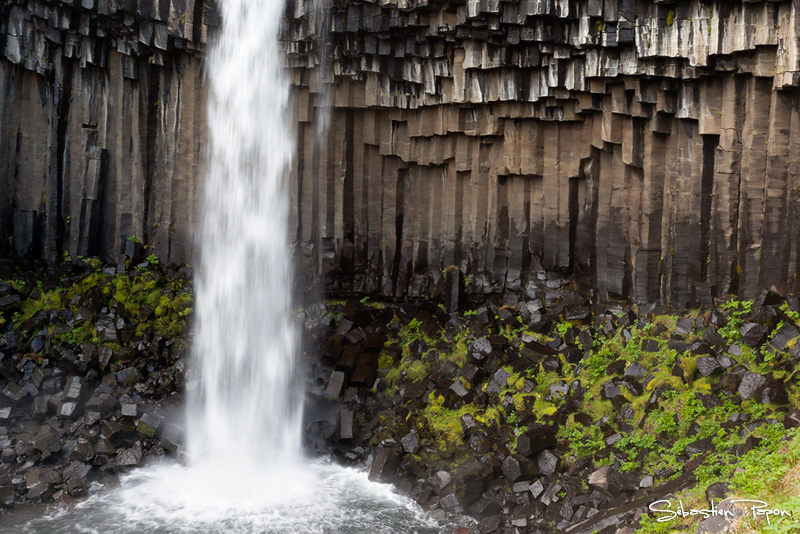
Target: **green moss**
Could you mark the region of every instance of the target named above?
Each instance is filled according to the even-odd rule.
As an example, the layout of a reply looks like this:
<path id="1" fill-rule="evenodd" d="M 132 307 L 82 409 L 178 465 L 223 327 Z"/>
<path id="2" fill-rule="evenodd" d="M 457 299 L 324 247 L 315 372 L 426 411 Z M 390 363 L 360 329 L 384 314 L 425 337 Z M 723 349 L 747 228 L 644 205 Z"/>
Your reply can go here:
<path id="1" fill-rule="evenodd" d="M 413 382 L 416 382 L 425 379 L 429 373 L 429 370 L 427 366 L 423 361 L 419 360 L 414 360 L 408 367 L 406 373 L 406 377 Z"/>
<path id="2" fill-rule="evenodd" d="M 392 355 L 386 352 L 382 352 L 379 357 L 378 364 L 379 369 L 388 369 L 392 367 L 394 363 L 394 359 Z"/>
<path id="3" fill-rule="evenodd" d="M 455 364 L 460 368 L 466 363 L 468 349 L 466 339 L 458 339 L 455 343 L 452 351 L 444 354 L 440 357 L 444 360 L 449 361 Z"/>
<path id="4" fill-rule="evenodd" d="M 82 296 L 87 294 L 92 289 L 96 287 L 102 288 L 110 279 L 110 277 L 101 272 L 94 272 L 89 274 L 74 284 L 72 288 L 75 293 Z"/>

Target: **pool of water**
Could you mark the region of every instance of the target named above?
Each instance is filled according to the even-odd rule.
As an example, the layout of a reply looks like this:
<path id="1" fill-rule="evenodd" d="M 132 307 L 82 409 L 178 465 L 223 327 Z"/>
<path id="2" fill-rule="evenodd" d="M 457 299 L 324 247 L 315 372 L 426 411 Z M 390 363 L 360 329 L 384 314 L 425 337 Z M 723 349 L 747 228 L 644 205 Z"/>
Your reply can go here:
<path id="1" fill-rule="evenodd" d="M 100 534 L 155 533 L 318 534 L 451 534 L 455 525 L 442 525 L 431 519 L 412 501 L 395 493 L 391 486 L 369 482 L 366 473 L 318 462 L 313 462 L 303 468 L 268 474 L 232 472 L 223 467 L 189 468 L 177 465 L 163 465 L 141 469 L 122 479 L 120 487 L 108 490 L 98 488 L 85 500 L 70 508 L 36 507 L 0 517 L 0 532 L 50 534 L 65 533 L 95 533 Z"/>

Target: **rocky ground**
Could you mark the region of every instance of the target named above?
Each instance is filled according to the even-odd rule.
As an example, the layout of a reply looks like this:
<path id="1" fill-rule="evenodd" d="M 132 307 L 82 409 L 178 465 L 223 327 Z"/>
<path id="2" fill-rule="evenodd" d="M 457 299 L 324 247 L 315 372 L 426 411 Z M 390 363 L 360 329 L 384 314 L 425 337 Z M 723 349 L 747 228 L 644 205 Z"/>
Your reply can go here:
<path id="1" fill-rule="evenodd" d="M 438 303 L 389 304 L 349 301 L 303 311 L 306 327 L 318 341 L 327 367 L 324 395 L 343 400 L 335 424 L 317 421 L 311 446 L 323 450 L 326 440 L 335 443 L 330 458 L 342 464 L 368 467 L 371 479 L 392 483 L 436 517 L 465 513 L 476 518 L 479 533 L 621 533 L 643 528 L 645 532 L 701 531 L 718 532 L 728 523 L 713 517 L 701 523 L 696 516 L 661 524 L 646 510 L 653 501 L 672 498 L 673 510 L 681 498 L 685 508 L 707 508 L 712 498 L 718 508 L 725 497 L 790 499 L 791 492 L 773 492 L 771 485 L 800 461 L 798 393 L 800 351 L 798 302 L 763 291 L 755 301 L 728 300 L 715 310 L 633 309 L 619 304 L 593 304 L 567 286 L 524 301 L 512 296 L 454 314 Z M 782 505 L 790 510 L 799 503 L 789 500 Z"/>
<path id="2" fill-rule="evenodd" d="M 22 273 L 7 264 L 0 267 L 3 280 L 0 284 L 0 431 L 0 510 L 25 502 L 65 502 L 85 496 L 91 483 L 115 484 L 117 475 L 152 458 L 177 453 L 182 438 L 178 426 L 171 423 L 182 387 L 186 328 L 191 312 L 191 271 L 188 267 L 162 269 L 154 256 L 138 265 L 104 266 L 97 260 L 76 261 L 74 266 Z"/>
<path id="3" fill-rule="evenodd" d="M 306 444 L 312 454 L 328 455 L 334 462 L 368 469 L 373 480 L 391 483 L 437 518 L 464 513 L 478 520 L 471 530 L 482 533 L 571 532 L 668 532 L 667 526 L 695 530 L 698 524 L 716 533 L 725 525 L 690 517 L 666 526 L 645 512 L 658 499 L 681 499 L 687 509 L 734 496 L 752 498 L 773 497 L 777 505 L 792 508 L 787 492 L 773 491 L 773 484 L 799 463 L 800 310 L 797 301 L 763 291 L 755 301 L 728 300 L 709 310 L 634 309 L 620 304 L 595 304 L 567 284 L 530 295 L 466 301 L 463 282 L 451 272 L 435 299 L 410 303 L 373 303 L 367 299 L 328 302 L 296 310 L 303 331 L 309 393 Z M 113 484 L 117 476 L 154 458 L 181 454 L 181 433 L 176 415 L 181 404 L 192 295 L 189 268 L 162 267 L 154 257 L 110 268 L 94 260 L 75 261 L 73 267 L 16 273 L 12 265 L 0 265 L 0 460 L 0 504 L 7 508 L 26 502 L 63 502 L 84 497 L 91 482 Z"/>

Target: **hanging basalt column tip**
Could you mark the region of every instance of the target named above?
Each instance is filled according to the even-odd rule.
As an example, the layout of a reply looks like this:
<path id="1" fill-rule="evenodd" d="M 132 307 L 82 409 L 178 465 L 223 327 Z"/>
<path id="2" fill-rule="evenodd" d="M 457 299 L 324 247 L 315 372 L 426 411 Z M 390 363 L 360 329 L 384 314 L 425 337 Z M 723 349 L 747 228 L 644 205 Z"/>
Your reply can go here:
<path id="1" fill-rule="evenodd" d="M 440 279 L 440 288 L 439 293 L 444 299 L 445 308 L 448 313 L 457 313 L 463 309 L 465 302 L 465 285 L 463 272 L 456 266 L 452 265 L 445 268 L 443 275 Z"/>

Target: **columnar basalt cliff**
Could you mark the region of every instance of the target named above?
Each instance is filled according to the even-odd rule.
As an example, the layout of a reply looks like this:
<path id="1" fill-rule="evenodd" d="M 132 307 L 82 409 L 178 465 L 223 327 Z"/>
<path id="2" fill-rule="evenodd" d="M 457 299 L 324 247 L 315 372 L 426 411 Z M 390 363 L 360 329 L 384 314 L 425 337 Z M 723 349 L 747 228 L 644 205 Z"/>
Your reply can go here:
<path id="1" fill-rule="evenodd" d="M 214 13 L 200 0 L 171 1 L 73 0 L 58 1 L 14 0 L 0 6 L 0 129 L 0 210 L 0 254 L 40 257 L 53 262 L 67 254 L 102 256 L 110 261 L 123 253 L 130 237 L 152 245 L 159 257 L 181 262 L 191 254 L 195 200 L 205 165 L 205 91 L 202 85 L 201 64 L 210 21 L 214 23 Z"/>
<path id="2" fill-rule="evenodd" d="M 339 1 L 330 3 L 289 0 L 283 37 L 294 84 L 299 152 L 293 172 L 295 246 L 304 274 L 325 277 L 327 289 L 404 296 L 428 295 L 447 266 L 460 266 L 474 292 L 542 289 L 545 270 L 573 274 L 600 297 L 698 304 L 731 292 L 751 297 L 762 288 L 797 294 L 800 247 L 800 127 L 800 1 L 741 2 L 598 0 Z M 188 259 L 191 248 L 192 206 L 204 165 L 203 93 L 199 58 L 214 11 L 200 2 L 51 2 L 19 0 L 1 9 L 4 59 L 0 61 L 4 230 L 13 234 L 16 251 L 54 259 L 64 253 L 118 255 L 126 237 L 134 234 L 170 260 Z"/>

